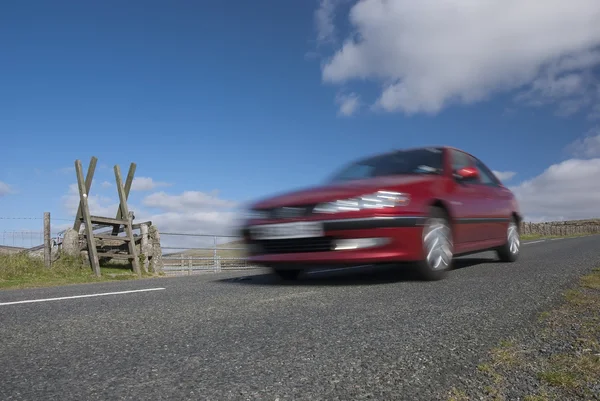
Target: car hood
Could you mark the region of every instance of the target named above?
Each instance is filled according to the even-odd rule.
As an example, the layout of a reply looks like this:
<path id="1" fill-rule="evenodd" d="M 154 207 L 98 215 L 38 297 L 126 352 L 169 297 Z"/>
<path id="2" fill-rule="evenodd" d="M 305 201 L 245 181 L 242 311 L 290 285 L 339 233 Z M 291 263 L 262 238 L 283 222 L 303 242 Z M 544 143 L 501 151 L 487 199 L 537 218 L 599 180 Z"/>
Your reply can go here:
<path id="1" fill-rule="evenodd" d="M 261 200 L 250 206 L 255 209 L 267 209 L 285 206 L 298 206 L 315 204 L 343 199 L 381 190 L 410 191 L 411 187 L 425 185 L 433 182 L 440 177 L 429 175 L 407 175 L 403 176 L 383 177 L 372 178 L 365 180 L 358 180 L 313 187 L 305 189 L 293 191 Z"/>

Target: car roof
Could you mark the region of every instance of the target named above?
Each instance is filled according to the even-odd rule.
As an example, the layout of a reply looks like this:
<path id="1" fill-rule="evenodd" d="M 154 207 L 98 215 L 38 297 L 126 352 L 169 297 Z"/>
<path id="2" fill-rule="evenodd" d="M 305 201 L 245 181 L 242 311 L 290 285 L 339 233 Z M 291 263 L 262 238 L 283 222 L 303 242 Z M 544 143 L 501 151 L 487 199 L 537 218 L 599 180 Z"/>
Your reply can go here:
<path id="1" fill-rule="evenodd" d="M 364 160 L 368 160 L 370 159 L 388 155 L 392 155 L 396 153 L 407 151 L 411 151 L 425 149 L 453 150 L 459 151 L 468 155 L 476 159 L 478 158 L 470 153 L 462 149 L 448 145 L 424 145 L 420 146 L 410 147 L 404 148 L 400 148 L 392 150 L 385 152 L 383 152 L 367 155 L 364 157 L 358 159 L 359 161 Z"/>
<path id="2" fill-rule="evenodd" d="M 406 151 L 422 149 L 436 149 L 451 150 L 455 150 L 466 154 L 475 158 L 477 158 L 477 157 L 465 150 L 460 148 L 448 145 L 432 145 L 428 146 L 420 146 L 408 148 L 403 148 L 395 150 L 398 151 Z"/>

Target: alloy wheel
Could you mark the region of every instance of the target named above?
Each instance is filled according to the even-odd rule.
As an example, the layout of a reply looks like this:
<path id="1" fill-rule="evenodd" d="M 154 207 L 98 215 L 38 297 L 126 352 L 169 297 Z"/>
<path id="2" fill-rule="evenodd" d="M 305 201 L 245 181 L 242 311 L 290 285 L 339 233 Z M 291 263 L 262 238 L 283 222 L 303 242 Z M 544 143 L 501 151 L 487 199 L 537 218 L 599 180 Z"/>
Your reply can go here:
<path id="1" fill-rule="evenodd" d="M 452 236 L 450 228 L 444 218 L 430 218 L 424 227 L 423 238 L 424 249 L 426 253 L 426 261 L 429 267 L 434 270 L 444 270 L 449 267 L 453 257 L 452 244 Z"/>
<path id="2" fill-rule="evenodd" d="M 507 237 L 509 250 L 511 254 L 518 254 L 520 247 L 520 238 L 517 226 L 513 221 L 509 225 L 507 233 Z"/>

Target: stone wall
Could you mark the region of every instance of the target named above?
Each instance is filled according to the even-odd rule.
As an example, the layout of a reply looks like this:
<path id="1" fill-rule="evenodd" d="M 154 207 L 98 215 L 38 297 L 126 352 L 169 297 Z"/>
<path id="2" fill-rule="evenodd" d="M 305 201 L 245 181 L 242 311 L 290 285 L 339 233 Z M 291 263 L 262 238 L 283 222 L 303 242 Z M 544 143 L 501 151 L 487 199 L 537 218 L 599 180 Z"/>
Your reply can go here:
<path id="1" fill-rule="evenodd" d="M 586 235 L 587 234 L 600 234 L 600 219 L 591 219 L 589 220 L 582 220 L 562 221 L 538 223 L 525 222 L 521 223 L 521 235 L 527 235 L 554 236 Z"/>

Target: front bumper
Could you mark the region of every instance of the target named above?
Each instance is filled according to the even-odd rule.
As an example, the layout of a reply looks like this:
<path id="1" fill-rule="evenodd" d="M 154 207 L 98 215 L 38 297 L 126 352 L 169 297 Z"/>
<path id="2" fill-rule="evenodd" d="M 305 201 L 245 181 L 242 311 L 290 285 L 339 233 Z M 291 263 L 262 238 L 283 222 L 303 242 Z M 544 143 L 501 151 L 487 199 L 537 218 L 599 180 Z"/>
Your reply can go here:
<path id="1" fill-rule="evenodd" d="M 249 255 L 248 261 L 256 264 L 269 266 L 306 264 L 315 265 L 344 265 L 384 263 L 406 261 L 415 261 L 423 258 L 422 239 L 422 233 L 425 217 L 417 216 L 388 216 L 380 217 L 327 220 L 322 222 L 324 233 L 324 237 L 308 238 L 265 240 L 252 240 L 249 227 L 245 227 L 242 231 Z"/>

